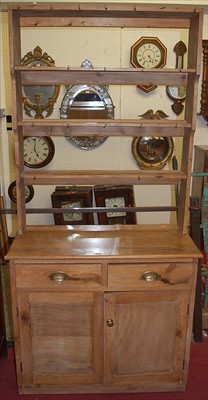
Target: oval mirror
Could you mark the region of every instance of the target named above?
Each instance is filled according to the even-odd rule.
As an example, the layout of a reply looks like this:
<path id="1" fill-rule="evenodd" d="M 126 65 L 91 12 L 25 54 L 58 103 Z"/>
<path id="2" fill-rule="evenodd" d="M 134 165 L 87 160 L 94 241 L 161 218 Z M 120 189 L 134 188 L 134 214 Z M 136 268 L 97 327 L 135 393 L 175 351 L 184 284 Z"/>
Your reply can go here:
<path id="1" fill-rule="evenodd" d="M 60 112 L 60 118 L 83 119 L 103 119 L 114 118 L 114 108 L 112 100 L 107 90 L 104 86 L 94 85 L 74 85 L 69 87 L 62 101 Z M 86 150 L 92 149 L 102 144 L 108 138 L 106 137 L 93 135 L 91 136 L 72 136 L 66 137 L 71 143 L 80 148 Z M 88 61 L 87 68 L 91 67 L 91 63 Z M 85 67 L 86 61 L 81 65 Z"/>

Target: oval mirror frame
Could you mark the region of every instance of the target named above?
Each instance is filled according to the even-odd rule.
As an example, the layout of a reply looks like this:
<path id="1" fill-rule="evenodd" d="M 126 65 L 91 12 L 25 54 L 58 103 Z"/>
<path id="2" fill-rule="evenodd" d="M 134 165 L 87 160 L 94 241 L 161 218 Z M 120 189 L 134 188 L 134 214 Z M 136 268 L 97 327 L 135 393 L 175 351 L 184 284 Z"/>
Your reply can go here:
<path id="1" fill-rule="evenodd" d="M 152 137 L 145 136 L 137 137 L 133 138 L 131 147 L 133 156 L 137 162 L 138 166 L 142 169 L 162 169 L 171 157 L 173 153 L 174 147 L 174 143 L 172 137 L 166 137 L 150 136 Z"/>
<path id="2" fill-rule="evenodd" d="M 61 104 L 60 113 L 60 118 L 69 119 L 67 118 L 81 119 L 84 117 L 84 119 L 92 118 L 91 119 L 114 119 L 114 106 L 111 98 L 106 87 L 99 85 L 89 85 L 74 85 L 67 87 L 67 91 L 64 96 Z M 75 146 L 84 150 L 88 150 L 93 149 L 104 143 L 108 137 L 100 136 L 93 135 L 91 136 L 67 136 L 67 139 Z M 81 65 L 81 67 L 86 68 L 94 68 L 89 60 L 85 60 Z"/>
<path id="3" fill-rule="evenodd" d="M 60 85 L 24 85 L 23 88 L 23 100 L 22 98 L 25 113 L 29 116 L 36 119 L 42 119 L 47 117 L 51 115 L 54 109 L 54 105 L 59 95 L 60 91 Z M 37 45 L 33 51 L 34 52 L 28 52 L 21 60 L 21 65 L 29 66 L 32 67 L 51 66 L 51 67 L 55 66 L 55 61 L 45 52 L 43 53 L 41 48 Z"/>

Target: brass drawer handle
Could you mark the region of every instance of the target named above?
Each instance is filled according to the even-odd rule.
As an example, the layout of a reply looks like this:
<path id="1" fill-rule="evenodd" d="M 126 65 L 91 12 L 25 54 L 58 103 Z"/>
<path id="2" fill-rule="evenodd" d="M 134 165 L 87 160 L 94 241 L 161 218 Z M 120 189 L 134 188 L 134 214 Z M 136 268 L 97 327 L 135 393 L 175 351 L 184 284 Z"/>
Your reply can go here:
<path id="1" fill-rule="evenodd" d="M 160 274 L 159 274 L 156 272 L 146 271 L 141 277 L 141 279 L 146 281 L 149 282 L 160 280 L 161 280 L 161 278 Z"/>
<path id="2" fill-rule="evenodd" d="M 174 283 L 171 283 L 168 279 L 164 278 L 162 278 L 160 274 L 156 272 L 148 271 L 147 271 L 141 275 L 140 279 L 143 280 L 147 282 L 152 282 L 160 280 L 162 282 L 170 285 L 174 285 Z"/>
<path id="3" fill-rule="evenodd" d="M 70 278 L 67 274 L 61 271 L 59 271 L 52 273 L 49 277 L 49 279 L 57 283 L 61 283 L 65 281 L 65 280 L 69 280 Z"/>

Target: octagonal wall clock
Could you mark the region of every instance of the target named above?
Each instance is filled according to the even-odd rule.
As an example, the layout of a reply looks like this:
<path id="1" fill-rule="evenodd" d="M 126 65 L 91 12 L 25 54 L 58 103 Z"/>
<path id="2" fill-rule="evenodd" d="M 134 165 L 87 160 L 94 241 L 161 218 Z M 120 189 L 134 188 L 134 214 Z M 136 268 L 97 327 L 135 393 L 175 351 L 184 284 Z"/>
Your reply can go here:
<path id="1" fill-rule="evenodd" d="M 167 49 L 158 37 L 148 37 L 142 36 L 138 41 L 133 44 L 131 48 L 130 61 L 133 66 L 137 68 L 147 69 L 156 68 L 161 68 L 165 66 L 167 57 Z M 158 86 L 151 84 L 147 85 L 138 85 L 137 87 L 146 93 L 148 93 L 156 88 Z"/>

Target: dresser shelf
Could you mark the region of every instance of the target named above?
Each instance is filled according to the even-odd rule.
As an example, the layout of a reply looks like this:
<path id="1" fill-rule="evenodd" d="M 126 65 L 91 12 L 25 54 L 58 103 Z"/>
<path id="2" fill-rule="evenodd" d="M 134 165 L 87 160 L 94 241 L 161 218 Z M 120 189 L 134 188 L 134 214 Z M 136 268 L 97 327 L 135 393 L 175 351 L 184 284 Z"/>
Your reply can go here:
<path id="1" fill-rule="evenodd" d="M 78 184 L 83 185 L 91 184 L 95 185 L 100 184 L 108 184 L 112 185 L 119 184 L 128 185 L 126 184 L 141 185 L 150 185 L 154 184 L 165 185 L 175 185 L 181 183 L 181 181 L 186 179 L 185 173 L 178 171 L 171 171 L 171 172 L 164 170 L 160 171 L 150 170 L 138 171 L 114 170 L 116 171 L 100 170 L 95 171 L 89 170 L 72 171 L 58 170 L 27 171 L 22 172 L 21 177 L 25 182 L 26 184 L 49 185 L 56 184 L 57 180 L 61 185 L 66 185 L 70 181 L 72 185 Z"/>
<path id="2" fill-rule="evenodd" d="M 148 185 L 153 184 L 180 185 L 180 198 L 178 212 L 178 226 L 183 233 L 187 233 L 189 216 L 188 212 L 189 204 L 193 143 L 194 134 L 196 127 L 196 118 L 198 83 L 201 70 L 201 52 L 203 9 L 191 7 L 144 6 L 131 4 L 73 3 L 30 5 L 21 4 L 9 6 L 9 10 L 11 70 L 14 109 L 13 122 L 14 133 L 16 138 L 16 164 L 18 211 L 18 233 L 23 232 L 25 228 L 25 216 L 24 184 L 93 184 L 121 184 Z M 76 27 L 83 28 L 121 28 L 155 28 L 184 30 L 188 35 L 186 68 L 179 69 L 175 68 L 150 69 L 134 68 L 109 68 L 107 64 L 100 68 L 78 68 L 71 65 L 54 67 L 33 67 L 21 65 L 21 28 L 32 27 L 38 29 L 44 27 L 62 27 L 68 29 Z M 185 108 L 183 120 L 146 120 L 142 119 L 134 120 L 123 119 L 95 120 L 74 120 L 64 119 L 30 120 L 23 118 L 22 106 L 20 100 L 22 96 L 22 85 L 38 85 L 36 84 L 78 85 L 82 84 L 107 85 L 146 85 L 150 84 L 165 86 L 186 86 L 186 95 Z M 181 171 L 164 171 L 160 172 L 148 171 L 99 171 L 95 174 L 91 171 L 24 171 L 23 153 L 21 147 L 24 136 L 87 136 L 87 135 L 136 137 L 158 135 L 163 136 L 182 137 Z"/>

